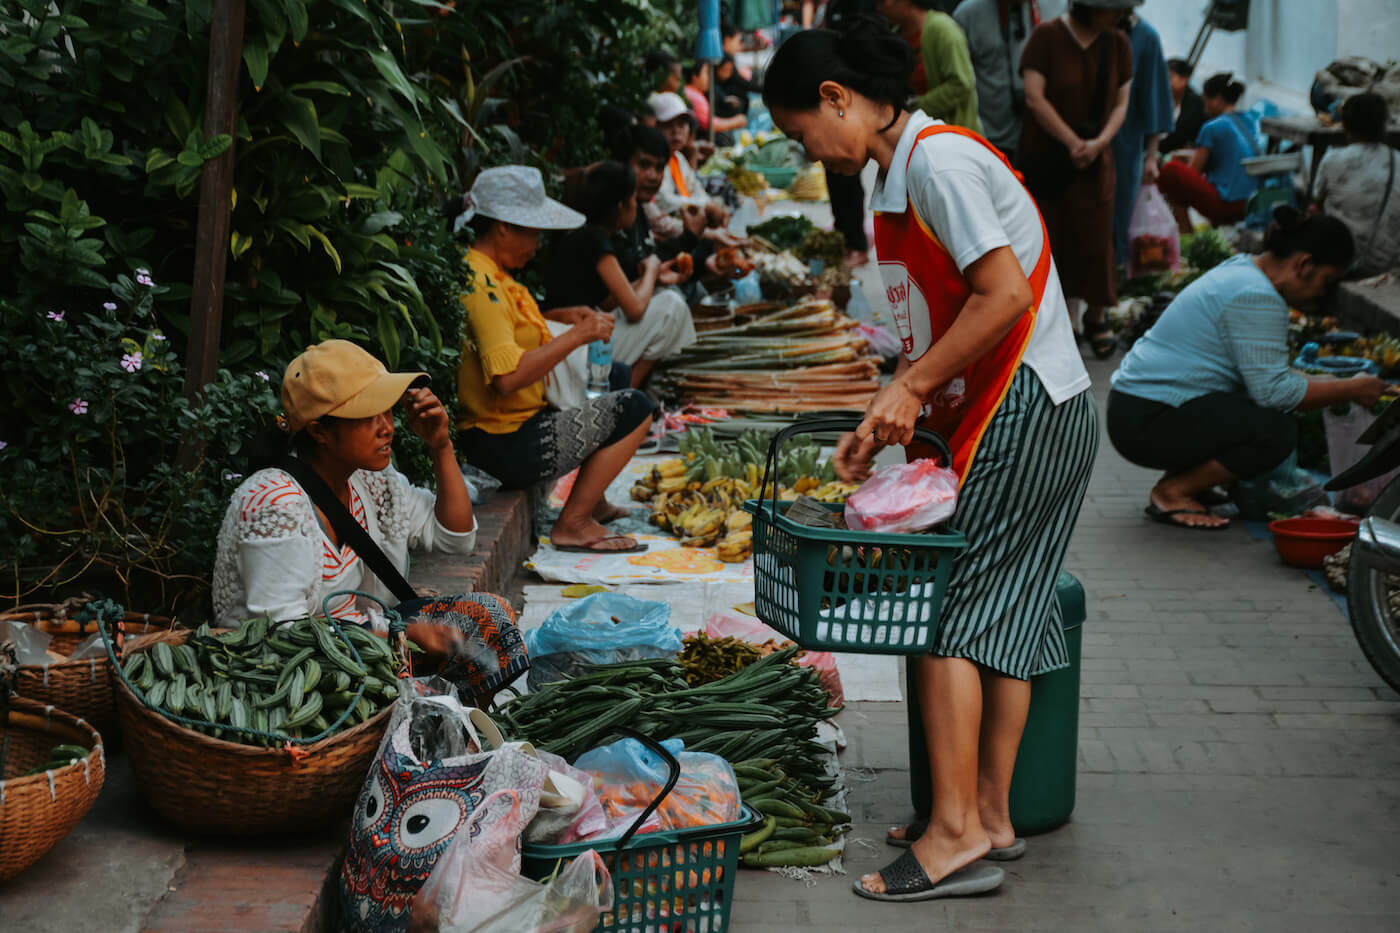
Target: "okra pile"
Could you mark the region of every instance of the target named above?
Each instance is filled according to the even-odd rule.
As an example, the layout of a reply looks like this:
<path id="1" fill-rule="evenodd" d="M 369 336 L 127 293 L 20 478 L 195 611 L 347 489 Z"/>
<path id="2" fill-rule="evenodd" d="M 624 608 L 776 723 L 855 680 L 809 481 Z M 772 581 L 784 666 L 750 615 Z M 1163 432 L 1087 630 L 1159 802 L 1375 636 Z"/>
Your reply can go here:
<path id="1" fill-rule="evenodd" d="M 246 621 L 238 630 L 216 635 L 203 625 L 183 644 L 156 643 L 150 649 L 132 654 L 122 666 L 127 679 L 152 707 L 200 722 L 199 730 L 220 739 L 252 745 L 281 744 L 252 731 L 288 738 L 311 738 L 326 733 L 348 707 L 350 711 L 335 731 L 344 731 L 373 717 L 398 695 L 393 658 L 387 642 L 361 627 L 348 623 L 339 625 L 364 662 L 356 662 L 328 622 L 309 618 L 278 626 L 266 617 Z"/>

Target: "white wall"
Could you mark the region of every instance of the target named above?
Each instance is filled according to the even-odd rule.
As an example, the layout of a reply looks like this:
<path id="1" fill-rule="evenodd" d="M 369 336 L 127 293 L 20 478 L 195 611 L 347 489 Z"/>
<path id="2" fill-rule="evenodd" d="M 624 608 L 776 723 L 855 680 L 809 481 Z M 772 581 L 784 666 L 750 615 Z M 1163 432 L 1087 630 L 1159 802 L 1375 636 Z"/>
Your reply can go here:
<path id="1" fill-rule="evenodd" d="M 1196 84 L 1217 71 L 1232 71 L 1249 85 L 1246 104 L 1264 95 L 1286 110 L 1308 111 L 1307 94 L 1316 72 L 1334 59 L 1347 55 L 1360 55 L 1380 61 L 1400 57 L 1400 0 L 1252 0 L 1249 29 L 1242 33 L 1214 32 L 1196 72 Z M 1185 57 L 1204 19 L 1207 0 L 1146 0 L 1139 12 L 1160 31 L 1167 57 Z"/>

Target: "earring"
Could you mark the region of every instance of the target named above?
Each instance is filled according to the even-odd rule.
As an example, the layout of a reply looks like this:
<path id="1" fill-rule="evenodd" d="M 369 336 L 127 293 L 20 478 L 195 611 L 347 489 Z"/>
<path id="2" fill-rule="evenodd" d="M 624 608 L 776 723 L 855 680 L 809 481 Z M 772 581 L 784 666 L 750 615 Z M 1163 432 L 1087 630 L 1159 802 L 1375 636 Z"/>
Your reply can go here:
<path id="1" fill-rule="evenodd" d="M 842 109 L 838 109 L 838 117 L 842 119 L 844 119 L 844 110 Z"/>

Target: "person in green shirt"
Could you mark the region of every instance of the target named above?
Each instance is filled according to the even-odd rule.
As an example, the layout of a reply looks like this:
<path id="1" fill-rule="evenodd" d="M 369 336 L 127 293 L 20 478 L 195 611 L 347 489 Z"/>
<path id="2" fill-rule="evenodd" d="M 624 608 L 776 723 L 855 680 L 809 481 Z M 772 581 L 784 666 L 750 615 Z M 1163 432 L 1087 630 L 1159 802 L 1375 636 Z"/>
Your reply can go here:
<path id="1" fill-rule="evenodd" d="M 911 78 L 912 107 L 922 110 L 931 117 L 981 133 L 975 77 L 966 38 L 960 26 L 951 16 L 938 10 L 936 0 L 878 0 L 879 12 L 894 25 L 901 35 L 918 53 L 919 61 Z"/>

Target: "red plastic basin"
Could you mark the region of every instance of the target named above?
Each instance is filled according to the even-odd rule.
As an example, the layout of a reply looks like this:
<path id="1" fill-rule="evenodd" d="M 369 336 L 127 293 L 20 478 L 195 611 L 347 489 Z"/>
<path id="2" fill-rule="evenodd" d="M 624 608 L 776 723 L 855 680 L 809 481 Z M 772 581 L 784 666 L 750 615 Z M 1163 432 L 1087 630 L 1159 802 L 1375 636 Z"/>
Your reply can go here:
<path id="1" fill-rule="evenodd" d="M 1273 521 L 1269 525 L 1279 557 L 1288 565 L 1308 569 L 1322 568 L 1324 558 L 1339 551 L 1355 537 L 1358 526 L 1355 522 L 1338 519 L 1316 518 L 1291 518 Z"/>

